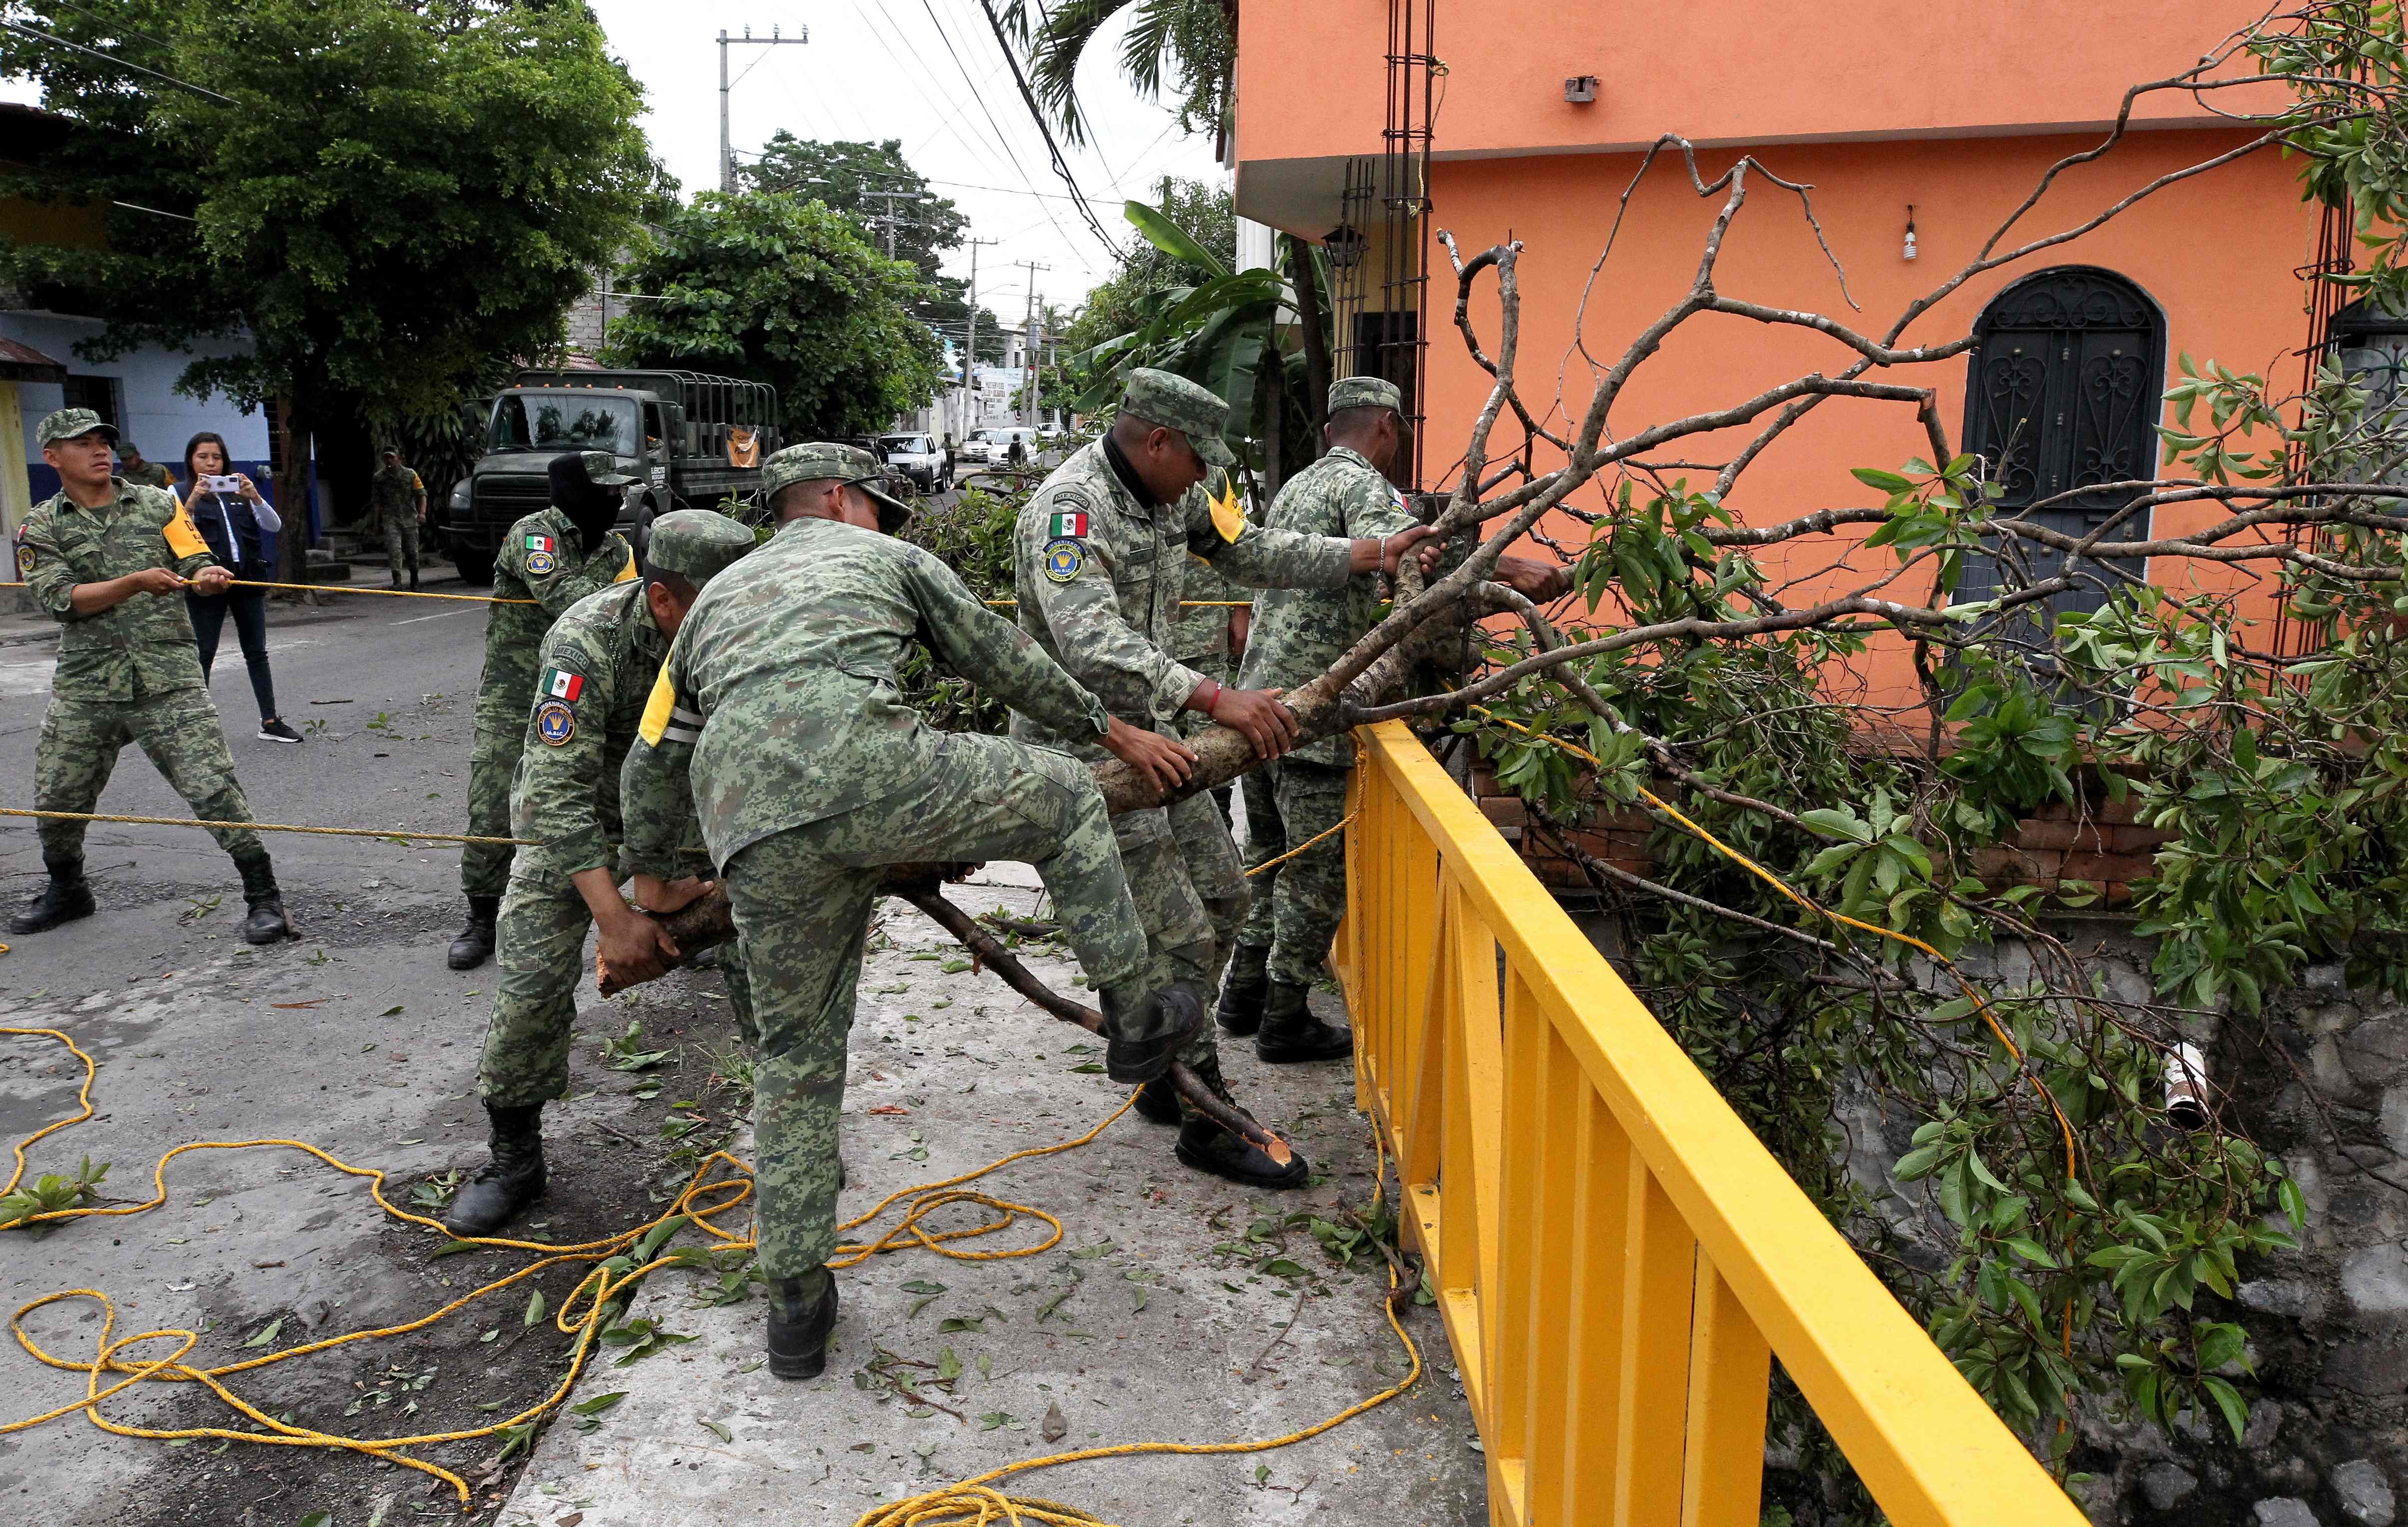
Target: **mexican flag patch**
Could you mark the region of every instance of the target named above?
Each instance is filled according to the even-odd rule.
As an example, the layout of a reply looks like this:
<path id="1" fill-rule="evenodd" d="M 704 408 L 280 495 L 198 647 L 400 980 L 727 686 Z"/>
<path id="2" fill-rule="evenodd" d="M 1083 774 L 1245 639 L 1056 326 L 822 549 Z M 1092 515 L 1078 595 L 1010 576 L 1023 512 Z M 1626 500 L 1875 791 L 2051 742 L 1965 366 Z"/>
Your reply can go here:
<path id="1" fill-rule="evenodd" d="M 548 697 L 572 703 L 580 698 L 585 683 L 584 678 L 577 674 L 554 668 L 546 670 L 539 684 L 539 693 Z"/>
<path id="2" fill-rule="evenodd" d="M 1049 538 L 1085 538 L 1089 533 L 1089 516 L 1082 512 L 1057 512 L 1052 516 Z"/>
<path id="3" fill-rule="evenodd" d="M 557 542 L 552 536 L 537 534 L 530 534 L 524 537 L 523 549 L 528 551 L 553 552 L 557 550 Z"/>

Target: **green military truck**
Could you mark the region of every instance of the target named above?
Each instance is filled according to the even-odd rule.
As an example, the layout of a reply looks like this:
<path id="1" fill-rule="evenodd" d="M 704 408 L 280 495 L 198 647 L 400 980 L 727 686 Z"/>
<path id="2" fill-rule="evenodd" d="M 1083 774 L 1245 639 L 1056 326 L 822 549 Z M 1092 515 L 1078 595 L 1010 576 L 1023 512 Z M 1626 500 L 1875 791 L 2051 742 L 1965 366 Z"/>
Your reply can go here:
<path id="1" fill-rule="evenodd" d="M 728 497 L 750 501 L 758 493 L 761 462 L 780 447 L 777 392 L 770 385 L 678 370 L 525 371 L 491 401 L 481 454 L 452 491 L 437 528 L 444 549 L 469 583 L 490 583 L 494 555 L 511 523 L 549 504 L 548 464 L 554 456 L 572 450 L 610 450 L 640 483 L 628 489 L 619 525 L 641 556 L 653 518 L 680 507 L 710 507 Z"/>

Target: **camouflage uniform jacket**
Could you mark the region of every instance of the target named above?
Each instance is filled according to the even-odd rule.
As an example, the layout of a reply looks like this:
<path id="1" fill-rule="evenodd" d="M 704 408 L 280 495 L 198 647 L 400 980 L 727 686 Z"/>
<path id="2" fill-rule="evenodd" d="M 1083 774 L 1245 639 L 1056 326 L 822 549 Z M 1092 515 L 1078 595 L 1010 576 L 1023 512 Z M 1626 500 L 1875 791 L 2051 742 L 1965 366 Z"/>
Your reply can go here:
<path id="1" fill-rule="evenodd" d="M 1018 624 L 1123 721 L 1166 732 L 1204 677 L 1172 656 L 1192 552 L 1238 583 L 1260 587 L 1339 587 L 1349 578 L 1351 548 L 1343 541 L 1249 525 L 1235 541 L 1225 541 L 1213 525 L 1208 497 L 1199 484 L 1175 505 L 1148 506 L 1119 478 L 1099 440 L 1074 454 L 1049 477 L 1020 512 L 1015 537 Z M 1025 740 L 1061 747 L 1068 741 L 1039 717 L 1015 713 L 1010 734 Z M 1090 738 L 1078 738 L 1080 757 L 1100 758 Z"/>
<path id="2" fill-rule="evenodd" d="M 1234 610 L 1223 605 L 1197 604 L 1182 609 L 1169 649 L 1171 656 L 1217 678 L 1231 677 L 1222 672 L 1229 653 L 1229 620 Z M 1244 598 L 1244 594 L 1210 563 L 1192 557 L 1187 565 L 1183 602 L 1225 601 Z"/>
<path id="3" fill-rule="evenodd" d="M 668 646 L 644 596 L 646 584 L 638 579 L 621 582 L 579 600 L 550 628 L 539 648 L 538 675 L 526 737 L 511 791 L 512 835 L 538 840 L 545 862 L 563 876 L 614 864 L 613 851 L 622 835 L 620 788 L 622 767 Z"/>
<path id="4" fill-rule="evenodd" d="M 1027 637 L 991 611 L 934 554 L 879 532 L 809 517 L 789 522 L 766 544 L 709 582 L 680 628 L 627 761 L 623 793 L 627 827 L 624 865 L 630 872 L 674 873 L 677 827 L 694 804 L 711 862 L 723 868 L 742 849 L 775 833 L 856 809 L 913 783 L 934 764 L 939 737 L 902 698 L 896 669 L 916 639 L 962 676 L 1062 734 L 1099 738 L 1109 722 L 1105 709 Z"/>
<path id="5" fill-rule="evenodd" d="M 1254 600 L 1254 620 L 1238 687 L 1296 689 L 1321 676 L 1377 622 L 1380 602 L 1377 578 L 1367 573 L 1351 578 L 1342 590 L 1268 591 Z M 1364 456 L 1348 448 L 1339 446 L 1283 485 L 1265 523 L 1284 531 L 1349 537 L 1385 537 L 1417 523 L 1400 493 Z M 1344 767 L 1352 763 L 1352 745 L 1340 735 L 1298 747 L 1286 756 L 1307 762 Z"/>
<path id="6" fill-rule="evenodd" d="M 492 606 L 485 637 L 485 654 L 475 720 L 480 727 L 514 731 L 527 723 L 539 645 L 546 631 L 573 603 L 615 582 L 636 578 L 634 555 L 617 533 L 608 534 L 593 554 L 582 553 L 576 523 L 555 506 L 519 520 L 510 528 L 495 557 L 493 593 L 496 600 L 534 600 L 533 604 L 497 603 Z"/>
<path id="7" fill-rule="evenodd" d="M 206 685 L 184 598 L 139 593 L 106 610 L 79 616 L 70 603 L 75 585 L 106 581 L 152 567 L 166 567 L 187 578 L 216 562 L 174 493 L 115 480 L 116 497 L 98 508 L 84 508 L 62 492 L 33 507 L 14 538 L 17 572 L 39 604 L 64 624 L 51 692 L 60 698 L 122 701 Z"/>
<path id="8" fill-rule="evenodd" d="M 380 528 L 392 521 L 388 517 L 397 517 L 404 522 L 415 521 L 418 499 L 424 492 L 423 482 L 413 469 L 404 464 L 390 467 L 380 467 L 372 477 L 370 488 L 370 528 Z"/>
<path id="9" fill-rule="evenodd" d="M 121 467 L 120 475 L 123 480 L 134 484 L 172 491 L 174 480 L 167 467 L 162 463 L 146 461 L 138 467 Z"/>

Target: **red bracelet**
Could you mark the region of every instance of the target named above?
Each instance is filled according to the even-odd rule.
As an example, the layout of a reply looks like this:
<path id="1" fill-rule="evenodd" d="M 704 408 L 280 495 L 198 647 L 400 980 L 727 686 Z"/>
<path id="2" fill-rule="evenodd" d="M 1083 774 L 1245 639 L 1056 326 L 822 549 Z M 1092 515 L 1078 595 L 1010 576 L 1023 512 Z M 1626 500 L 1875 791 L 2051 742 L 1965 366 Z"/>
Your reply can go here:
<path id="1" fill-rule="evenodd" d="M 1217 680 L 1207 679 L 1212 686 L 1211 693 L 1206 701 L 1203 707 L 1204 712 L 1207 716 L 1217 720 L 1217 704 L 1224 692 L 1224 686 Z"/>

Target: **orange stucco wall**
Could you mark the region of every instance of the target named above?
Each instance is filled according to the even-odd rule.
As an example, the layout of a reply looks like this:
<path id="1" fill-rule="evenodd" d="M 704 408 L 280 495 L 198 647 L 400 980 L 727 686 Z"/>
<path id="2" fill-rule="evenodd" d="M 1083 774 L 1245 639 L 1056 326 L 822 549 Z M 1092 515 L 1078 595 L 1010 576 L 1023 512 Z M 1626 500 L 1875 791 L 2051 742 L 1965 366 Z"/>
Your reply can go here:
<path id="1" fill-rule="evenodd" d="M 1675 131 L 1702 143 L 2033 131 L 2111 121 L 2128 85 L 2176 74 L 2265 10 L 2258 0 L 2137 0 L 2105 8 L 2089 0 L 1851 0 L 1844 16 L 1790 0 L 1436 0 L 1434 53 L 1447 64 L 1437 147 L 1441 156 L 1629 146 Z M 1390 0 L 1318 0 L 1240 7 L 1237 152 L 1241 162 L 1378 152 L 1383 113 Z M 2139 109 L 2151 121 L 2195 120 L 2200 112 L 2186 97 L 2159 94 Z M 1598 76 L 1598 100 L 1578 107 L 1561 100 L 1564 78 Z"/>
<path id="2" fill-rule="evenodd" d="M 1727 295 L 1827 313 L 1876 333 L 1962 264 L 2055 161 L 2080 140 L 2039 136 L 1787 146 L 1763 151 L 1781 175 L 1813 184 L 1814 207 L 1862 313 L 1851 310 L 1794 197 L 1759 182 L 1723 249 L 1717 284 Z M 1586 409 L 1593 376 L 1573 337 L 1602 365 L 1688 286 L 1719 198 L 1699 200 L 1676 164 L 1659 164 L 1634 195 L 1620 236 L 1581 313 L 1583 291 L 1637 156 L 1584 153 L 1440 163 L 1433 173 L 1434 225 L 1454 232 L 1468 253 L 1511 236 L 1523 241 L 1521 389 L 1536 412 L 1552 405 L 1575 419 Z M 2018 277 L 2062 263 L 2105 266 L 2139 284 L 2167 314 L 2169 371 L 2183 351 L 2297 384 L 2306 327 L 2298 268 L 2314 258 L 2318 216 L 2300 199 L 2291 165 L 2265 152 L 2156 194 L 2095 234 L 1973 280 L 1917 321 L 1906 342 L 1962 335 L 1991 295 Z M 1691 321 L 1639 368 L 1608 421 L 1612 434 L 1738 402 L 1762 387 L 1812 371 L 1839 372 L 1855 353 L 1813 332 L 1713 314 Z M 1751 523 L 1780 520 L 1818 507 L 1879 502 L 1848 476 L 1853 465 L 1893 467 L 1929 450 L 1907 406 L 1834 399 L 1794 429 L 1742 477 L 1730 507 Z M 2138 134 L 2104 161 L 2070 172 L 2022 225 L 2028 236 L 2057 232 L 2165 172 L 2211 157 L 2240 138 L 2220 128 Z M 1449 325 L 1451 278 L 1443 283 L 1427 364 L 1426 476 L 1435 484 L 1459 451 L 1488 385 Z M 1854 547 L 1846 566 L 1831 571 L 1832 542 L 1819 539 L 1763 554 L 1769 569 L 1799 580 L 1785 598 L 1799 604 L 1895 564 L 1888 549 Z M 1887 371 L 1886 378 L 1936 387 L 1952 442 L 1961 437 L 1968 362 Z M 1906 704 L 1914 692 L 1902 649 L 1893 643 L 1863 666 L 1870 704 Z M 1692 439 L 1658 457 L 1720 463 L 1748 437 L 1737 430 Z M 1472 304 L 1484 344 L 1494 347 L 1498 313 L 1491 277 Z M 2230 585 L 2221 573 L 2154 566 L 2156 579 Z M 1907 204 L 1914 204 L 1921 258 L 1901 259 Z M 1519 438 L 1509 420 L 1491 445 L 1502 458 Z M 2167 512 L 2161 534 L 2207 518 Z M 1736 156 L 1718 150 L 1703 156 L 1710 176 Z M 1713 471 L 1670 472 L 1704 486 Z M 1574 501 L 1601 507 L 1600 485 Z M 1922 602 L 1928 583 L 1896 591 Z"/>

